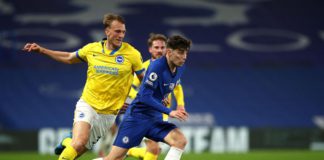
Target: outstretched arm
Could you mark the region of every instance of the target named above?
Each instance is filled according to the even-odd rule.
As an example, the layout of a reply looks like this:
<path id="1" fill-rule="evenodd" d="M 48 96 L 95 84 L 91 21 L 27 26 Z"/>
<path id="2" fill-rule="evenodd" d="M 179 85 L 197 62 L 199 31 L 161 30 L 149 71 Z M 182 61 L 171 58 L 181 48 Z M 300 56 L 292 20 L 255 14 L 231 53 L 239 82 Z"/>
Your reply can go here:
<path id="1" fill-rule="evenodd" d="M 42 47 L 36 43 L 27 43 L 22 50 L 24 51 L 31 52 L 35 52 L 46 55 L 57 61 L 68 64 L 72 64 L 81 62 L 80 59 L 78 59 L 75 52 L 71 52 L 57 51 L 52 50 Z"/>

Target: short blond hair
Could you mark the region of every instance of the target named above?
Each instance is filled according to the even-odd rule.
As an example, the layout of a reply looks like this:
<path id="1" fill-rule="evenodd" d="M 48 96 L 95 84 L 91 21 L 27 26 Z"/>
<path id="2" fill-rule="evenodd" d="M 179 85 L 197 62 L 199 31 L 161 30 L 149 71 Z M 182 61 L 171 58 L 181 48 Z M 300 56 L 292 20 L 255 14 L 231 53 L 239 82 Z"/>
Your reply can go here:
<path id="1" fill-rule="evenodd" d="M 112 22 L 115 20 L 118 20 L 116 21 L 123 23 L 121 24 L 125 24 L 125 21 L 123 17 L 119 15 L 111 13 L 107 13 L 109 14 L 105 14 L 103 20 L 103 22 L 104 28 L 111 27 Z"/>

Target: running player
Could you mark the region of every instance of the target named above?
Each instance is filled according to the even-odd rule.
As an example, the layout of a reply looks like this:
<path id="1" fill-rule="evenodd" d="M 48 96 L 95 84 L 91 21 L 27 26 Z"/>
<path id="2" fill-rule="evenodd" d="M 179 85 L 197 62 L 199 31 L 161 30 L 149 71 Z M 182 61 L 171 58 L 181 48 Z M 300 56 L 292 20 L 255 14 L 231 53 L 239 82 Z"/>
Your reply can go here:
<path id="1" fill-rule="evenodd" d="M 146 71 L 151 62 L 162 56 L 166 54 L 166 46 L 167 38 L 163 34 L 159 34 L 151 33 L 149 36 L 147 43 L 149 53 L 151 54 L 151 58 L 143 63 L 145 69 Z M 145 160 L 157 160 L 158 156 L 160 152 L 160 147 L 158 143 L 150 139 L 144 138 L 144 142 L 147 147 L 134 147 L 129 150 L 127 154 L 129 156 Z M 99 147 L 99 156 L 101 157 L 105 155 L 110 150 L 112 143 L 114 134 L 117 127 L 115 123 L 111 130 L 111 134 L 106 135 L 101 143 Z M 184 110 L 184 96 L 181 84 L 180 84 L 175 87 L 173 92 L 174 94 L 177 106 L 177 109 L 181 109 Z M 140 80 L 135 75 L 134 79 L 130 93 L 128 97 L 128 104 L 136 97 L 137 91 L 140 85 Z M 171 101 L 172 97 L 170 93 L 167 103 L 167 107 L 170 108 L 172 103 Z M 163 114 L 163 120 L 166 121 L 168 120 L 168 116 L 165 114 Z"/>
<path id="2" fill-rule="evenodd" d="M 151 33 L 150 35 L 147 43 L 149 48 L 148 49 L 151 55 L 151 59 L 147 60 L 143 64 L 146 71 L 151 62 L 162 56 L 166 54 L 166 45 L 167 39 L 165 35 Z M 130 149 L 129 150 L 127 154 L 129 156 L 142 159 L 145 160 L 157 160 L 160 152 L 160 147 L 158 143 L 152 140 L 145 138 L 144 139 L 144 140 L 146 147 L 134 147 Z M 177 109 L 181 109 L 184 110 L 184 96 L 181 84 L 180 84 L 175 87 L 173 92 L 174 94 L 177 106 Z M 139 79 L 135 76 L 131 91 L 129 95 L 133 100 L 136 96 L 137 92 L 136 88 L 139 88 L 140 83 Z M 170 95 L 169 93 L 168 99 L 168 103 L 167 107 L 170 108 L 172 103 L 171 99 L 172 99 L 171 93 Z M 168 120 L 168 116 L 165 114 L 163 114 L 163 120 L 166 121 Z"/>
<path id="3" fill-rule="evenodd" d="M 161 141 L 170 145 L 171 147 L 165 159 L 168 160 L 179 160 L 187 142 L 185 137 L 181 131 L 174 124 L 164 121 L 163 121 L 161 113 L 165 113 L 171 117 L 176 118 L 182 121 L 186 120 L 188 116 L 187 112 L 183 110 L 175 110 L 173 111 L 162 104 L 164 98 L 166 98 L 174 88 L 180 82 L 180 78 L 184 70 L 183 64 L 185 63 L 189 49 L 191 45 L 191 41 L 180 36 L 173 36 L 168 39 L 166 55 L 152 62 L 145 74 L 145 78 L 135 99 L 127 110 L 123 120 L 120 125 L 118 133 L 113 147 L 108 156 L 105 157 L 105 160 L 116 160 L 123 159 L 129 148 L 139 145 L 144 136 L 157 142 Z"/>
<path id="4" fill-rule="evenodd" d="M 87 79 L 82 95 L 76 105 L 74 116 L 74 120 L 72 134 L 72 139 L 65 139 L 62 144 L 63 151 L 58 160 L 72 160 L 81 155 L 93 146 L 100 138 L 106 134 L 114 122 L 117 114 L 123 105 L 126 98 L 129 92 L 133 77 L 134 71 L 140 79 L 144 77 L 144 69 L 142 63 L 141 53 L 129 44 L 123 41 L 126 32 L 125 21 L 121 16 L 113 14 L 105 14 L 103 21 L 105 29 L 106 38 L 101 41 L 90 43 L 75 52 L 71 52 L 56 51 L 45 48 L 35 43 L 27 43 L 22 50 L 29 52 L 37 52 L 48 56 L 57 61 L 69 64 L 84 62 L 88 64 Z"/>

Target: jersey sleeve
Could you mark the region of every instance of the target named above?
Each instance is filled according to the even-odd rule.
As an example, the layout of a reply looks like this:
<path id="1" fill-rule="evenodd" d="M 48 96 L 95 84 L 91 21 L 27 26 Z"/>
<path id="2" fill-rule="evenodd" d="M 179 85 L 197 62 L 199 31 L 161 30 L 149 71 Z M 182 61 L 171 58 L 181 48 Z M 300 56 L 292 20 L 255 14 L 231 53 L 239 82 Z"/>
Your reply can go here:
<path id="1" fill-rule="evenodd" d="M 183 89 L 181 84 L 178 84 L 174 89 L 174 94 L 177 104 L 177 106 L 183 106 L 185 105 L 184 100 L 184 96 Z"/>
<path id="2" fill-rule="evenodd" d="M 163 102 L 159 102 L 155 99 L 153 97 L 154 92 L 157 88 L 160 82 L 161 75 L 162 75 L 158 69 L 158 67 L 152 66 L 150 66 L 146 72 L 145 74 L 146 74 L 144 81 L 141 87 L 143 87 L 142 94 L 140 101 L 149 106 L 154 107 L 152 108 L 162 113 L 169 114 L 171 111 L 172 110 L 168 108 L 161 103 Z"/>
<path id="3" fill-rule="evenodd" d="M 135 99 L 136 96 L 138 92 L 134 87 L 131 87 L 128 97 L 132 98 L 130 99 Z"/>
<path id="4" fill-rule="evenodd" d="M 144 71 L 143 62 L 142 58 L 141 53 L 136 50 L 135 50 L 134 54 L 134 58 L 131 60 L 133 60 L 132 63 L 132 68 L 133 70 L 137 75 L 142 73 Z"/>
<path id="5" fill-rule="evenodd" d="M 158 68 L 159 67 L 153 66 L 149 66 L 147 70 L 145 74 L 146 74 L 143 84 L 145 87 L 149 87 L 153 89 L 156 89 L 159 84 L 160 78 L 161 78 L 161 74 Z"/>
<path id="6" fill-rule="evenodd" d="M 92 47 L 92 43 L 90 43 L 84 46 L 80 49 L 76 51 L 76 55 L 78 59 L 79 58 L 81 61 L 85 62 L 89 61 L 87 59 L 87 54 L 91 53 L 89 51 Z"/>
<path id="7" fill-rule="evenodd" d="M 153 109 L 154 109 L 162 113 L 164 113 L 168 115 L 170 114 L 171 110 L 172 109 L 168 108 L 165 106 L 160 102 L 159 102 L 153 98 L 154 89 L 153 88 L 144 86 L 143 94 L 140 99 L 140 101 L 146 105 L 153 107 Z"/>

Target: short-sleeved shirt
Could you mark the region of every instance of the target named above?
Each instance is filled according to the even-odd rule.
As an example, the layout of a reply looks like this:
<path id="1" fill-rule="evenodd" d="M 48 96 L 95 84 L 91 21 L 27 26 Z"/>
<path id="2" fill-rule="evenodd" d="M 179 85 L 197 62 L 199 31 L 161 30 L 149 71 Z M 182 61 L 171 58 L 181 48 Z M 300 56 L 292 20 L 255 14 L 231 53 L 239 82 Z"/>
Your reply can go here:
<path id="1" fill-rule="evenodd" d="M 105 114 L 117 114 L 118 111 L 122 106 L 128 94 L 133 80 L 133 76 L 134 72 L 138 74 L 144 71 L 142 63 L 142 58 L 140 52 L 130 45 L 130 44 L 123 42 L 121 46 L 114 50 L 108 50 L 106 46 L 107 40 L 104 41 L 96 42 L 88 44 L 82 48 L 77 51 L 77 57 L 88 64 L 87 77 L 86 83 L 82 94 L 81 98 L 94 108 L 98 113 Z"/>

